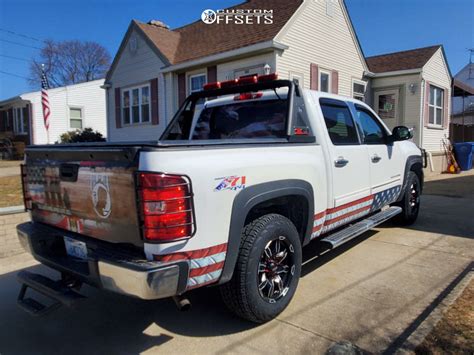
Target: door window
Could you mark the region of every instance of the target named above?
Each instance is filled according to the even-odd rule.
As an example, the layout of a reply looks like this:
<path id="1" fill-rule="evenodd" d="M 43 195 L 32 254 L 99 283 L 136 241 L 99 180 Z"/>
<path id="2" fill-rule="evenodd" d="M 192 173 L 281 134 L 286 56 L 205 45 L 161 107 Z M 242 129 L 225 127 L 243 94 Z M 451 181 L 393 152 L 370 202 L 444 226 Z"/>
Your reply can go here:
<path id="1" fill-rule="evenodd" d="M 377 92 L 375 96 L 376 111 L 379 117 L 383 119 L 397 119 L 398 95 L 398 90 L 386 90 L 388 91 Z"/>
<path id="2" fill-rule="evenodd" d="M 359 141 L 354 122 L 350 110 L 344 101 L 321 98 L 320 103 L 328 132 L 332 142 L 335 145 L 358 145 Z"/>
<path id="3" fill-rule="evenodd" d="M 355 105 L 356 109 L 356 118 L 363 135 L 363 140 L 364 144 L 386 144 L 386 133 L 384 128 L 373 114 L 362 106 L 358 105 Z"/>

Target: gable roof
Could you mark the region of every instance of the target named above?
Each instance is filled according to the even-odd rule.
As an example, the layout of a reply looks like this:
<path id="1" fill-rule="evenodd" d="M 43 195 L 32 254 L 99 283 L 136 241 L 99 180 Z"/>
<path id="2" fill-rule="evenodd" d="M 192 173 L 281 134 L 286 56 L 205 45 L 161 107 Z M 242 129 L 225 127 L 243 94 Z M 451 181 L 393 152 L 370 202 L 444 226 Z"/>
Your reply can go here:
<path id="1" fill-rule="evenodd" d="M 368 57 L 367 56 L 366 61 L 371 72 L 376 73 L 388 72 L 406 70 L 422 68 L 442 45 L 433 46 L 397 52 L 374 56 Z"/>
<path id="2" fill-rule="evenodd" d="M 179 28 L 171 30 L 137 21 L 133 21 L 153 44 L 166 58 L 172 65 L 244 47 L 274 39 L 278 33 L 288 21 L 303 2 L 303 0 L 249 0 L 228 9 L 260 9 L 273 10 L 273 24 L 255 23 L 251 26 L 240 25 L 232 23 L 227 24 L 221 23 L 206 24 L 200 20 Z"/>

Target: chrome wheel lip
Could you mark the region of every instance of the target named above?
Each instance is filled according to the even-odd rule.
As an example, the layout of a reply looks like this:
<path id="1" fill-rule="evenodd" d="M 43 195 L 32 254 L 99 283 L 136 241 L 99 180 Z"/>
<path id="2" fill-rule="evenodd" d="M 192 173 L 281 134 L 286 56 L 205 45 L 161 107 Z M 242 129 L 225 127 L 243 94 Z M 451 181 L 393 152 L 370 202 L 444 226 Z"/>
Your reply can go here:
<path id="1" fill-rule="evenodd" d="M 258 291 L 263 300 L 269 303 L 275 303 L 282 298 L 288 293 L 290 284 L 295 271 L 294 252 L 294 248 L 287 238 L 283 236 L 279 236 L 271 240 L 265 245 L 259 260 L 257 272 L 257 283 Z"/>

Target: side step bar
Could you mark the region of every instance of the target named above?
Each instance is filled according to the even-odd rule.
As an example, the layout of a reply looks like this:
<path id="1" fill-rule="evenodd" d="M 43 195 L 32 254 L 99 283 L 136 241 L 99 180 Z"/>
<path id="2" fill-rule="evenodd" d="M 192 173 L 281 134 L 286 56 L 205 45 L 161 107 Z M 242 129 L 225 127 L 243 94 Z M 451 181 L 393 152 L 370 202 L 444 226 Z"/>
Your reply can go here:
<path id="1" fill-rule="evenodd" d="M 392 206 L 373 215 L 350 226 L 346 228 L 328 236 L 321 239 L 321 241 L 329 243 L 333 249 L 349 241 L 363 233 L 384 222 L 402 212 L 402 207 Z"/>
<path id="2" fill-rule="evenodd" d="M 32 315 L 37 316 L 42 316 L 49 313 L 63 305 L 69 307 L 73 307 L 76 303 L 78 301 L 86 297 L 73 290 L 69 287 L 65 286 L 63 280 L 56 281 L 44 276 L 26 271 L 22 271 L 17 274 L 17 279 L 22 285 L 17 301 L 18 306 Z M 52 299 L 54 303 L 48 306 L 47 306 L 32 298 L 25 298 L 28 287 Z"/>

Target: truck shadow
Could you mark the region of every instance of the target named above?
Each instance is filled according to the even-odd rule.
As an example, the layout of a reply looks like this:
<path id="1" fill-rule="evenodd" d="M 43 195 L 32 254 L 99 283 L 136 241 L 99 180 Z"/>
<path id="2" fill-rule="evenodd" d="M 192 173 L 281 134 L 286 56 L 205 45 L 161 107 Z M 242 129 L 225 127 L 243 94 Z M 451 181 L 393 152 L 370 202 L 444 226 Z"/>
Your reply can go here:
<path id="1" fill-rule="evenodd" d="M 44 317 L 38 318 L 31 316 L 16 306 L 16 299 L 20 286 L 16 280 L 16 271 L 0 276 L 0 296 L 3 301 L 0 306 L 0 353 L 32 353 L 38 354 L 65 353 L 116 353 L 137 354 L 174 340 L 175 336 L 200 337 L 215 337 L 242 332 L 259 325 L 239 319 L 229 312 L 222 302 L 217 288 L 198 289 L 188 294 L 193 306 L 189 312 L 179 312 L 171 299 L 155 301 L 145 301 L 102 291 L 85 286 L 80 292 L 89 297 L 73 309 L 63 307 Z M 312 243 L 304 249 L 304 262 L 302 272 L 303 278 L 342 253 L 376 233 L 371 231 L 333 251 L 329 251 L 318 243 Z M 38 265 L 28 268 L 29 271 L 44 274 L 55 279 L 57 274 L 43 266 Z"/>

